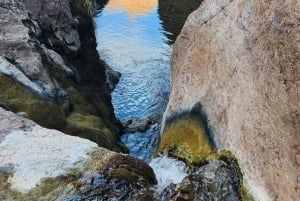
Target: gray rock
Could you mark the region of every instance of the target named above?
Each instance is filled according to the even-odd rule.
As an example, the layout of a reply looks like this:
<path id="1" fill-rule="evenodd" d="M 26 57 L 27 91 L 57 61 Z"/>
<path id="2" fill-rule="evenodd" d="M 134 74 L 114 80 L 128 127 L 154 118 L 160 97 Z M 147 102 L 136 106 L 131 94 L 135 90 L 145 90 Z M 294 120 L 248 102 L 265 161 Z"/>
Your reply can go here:
<path id="1" fill-rule="evenodd" d="M 31 89 L 32 90 L 36 93 L 42 96 L 44 96 L 45 91 L 44 90 L 40 85 L 36 83 L 31 81 L 25 74 L 14 65 L 7 61 L 4 57 L 0 56 L 0 73 L 9 77 L 18 82 L 24 86 Z"/>
<path id="2" fill-rule="evenodd" d="M 128 119 L 124 119 L 126 120 L 121 121 L 122 127 L 122 129 L 121 129 L 123 133 L 127 133 L 142 132 L 142 133 L 149 129 L 152 123 L 151 119 L 140 119 L 130 118 Z"/>
<path id="3" fill-rule="evenodd" d="M 52 1 L 54 0 L 23 0 L 24 4 L 29 12 L 32 14 L 34 20 L 38 21 L 40 25 L 54 31 L 57 38 L 64 42 L 68 45 L 70 49 L 77 51 L 80 46 L 79 36 L 74 25 L 76 22 L 72 15 L 70 8 L 70 1 L 68 0 Z"/>
<path id="4" fill-rule="evenodd" d="M 223 161 L 216 160 L 212 160 L 208 164 L 201 167 L 196 171 L 185 178 L 181 184 L 176 185 L 171 185 L 162 192 L 161 197 L 163 201 L 181 201 L 185 200 L 188 201 L 192 200 L 203 201 L 211 200 L 234 201 L 240 201 L 240 181 L 237 173 L 234 168 Z"/>
<path id="5" fill-rule="evenodd" d="M 5 74 L 24 86 L 35 92 L 44 98 L 52 99 L 61 94 L 65 95 L 66 93 L 62 91 L 61 87 L 59 87 L 56 81 L 49 74 L 47 68 L 43 63 L 42 56 L 39 51 L 40 44 L 35 37 L 39 35 L 41 31 L 37 21 L 33 20 L 28 13 L 30 13 L 26 6 L 29 8 L 30 6 L 14 0 L 5 0 L 0 3 L 0 44 L 1 66 L 0 73 Z M 59 63 L 66 72 L 68 70 L 63 63 L 62 59 L 57 57 L 51 50 L 48 50 L 50 56 L 54 61 Z M 33 4 L 38 7 L 42 7 L 44 6 L 39 6 L 41 2 L 31 1 L 30 5 Z M 29 3 L 29 1 L 24 1 L 25 3 Z M 56 21 L 54 17 L 52 21 Z M 32 7 L 33 10 L 36 7 Z M 35 13 L 35 10 L 31 11 Z"/>
<path id="6" fill-rule="evenodd" d="M 56 52 L 53 50 L 49 49 L 44 46 L 41 46 L 45 54 L 48 58 L 49 59 L 54 63 L 60 67 L 66 74 L 70 76 L 74 75 L 74 73 L 72 69 L 66 65 L 64 61 L 60 55 Z"/>
<path id="7" fill-rule="evenodd" d="M 105 198 L 113 200 L 117 199 L 121 200 L 125 199 L 129 200 L 144 188 L 148 188 L 156 183 L 156 180 L 152 169 L 144 162 L 124 154 L 119 154 L 106 149 L 97 147 L 96 143 L 78 137 L 70 136 L 56 130 L 47 129 L 40 126 L 31 121 L 0 108 L 0 200 L 39 200 L 43 198 L 46 200 L 92 200 Z"/>
<path id="8" fill-rule="evenodd" d="M 106 82 L 110 90 L 113 91 L 115 87 L 118 83 L 120 79 L 121 75 L 121 73 L 116 71 L 112 70 L 109 66 L 105 65 L 106 69 L 105 67 L 106 78 Z"/>

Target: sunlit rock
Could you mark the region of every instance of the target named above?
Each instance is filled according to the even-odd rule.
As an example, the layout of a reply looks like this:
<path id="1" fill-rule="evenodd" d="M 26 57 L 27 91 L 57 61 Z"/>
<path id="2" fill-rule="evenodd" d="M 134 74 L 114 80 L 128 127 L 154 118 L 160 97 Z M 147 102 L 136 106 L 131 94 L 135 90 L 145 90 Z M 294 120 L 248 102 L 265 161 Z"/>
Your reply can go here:
<path id="1" fill-rule="evenodd" d="M 172 75 L 170 100 L 164 116 L 167 120 L 172 114 L 191 109 L 196 103 L 201 102 L 214 135 L 219 144 L 218 148 L 231 150 L 238 160 L 243 173 L 246 186 L 255 200 L 264 201 L 279 200 L 294 201 L 300 198 L 299 183 L 299 164 L 297 159 L 300 151 L 300 120 L 299 116 L 300 110 L 299 97 L 300 81 L 300 67 L 300 40 L 299 17 L 300 4 L 298 0 L 278 1 L 241 1 L 223 0 L 211 1 L 207 0 L 203 2 L 200 8 L 189 16 L 180 34 L 175 43 L 172 58 Z"/>
<path id="2" fill-rule="evenodd" d="M 141 190 L 146 189 L 155 184 L 156 180 L 152 169 L 144 162 L 126 155 L 113 152 L 103 148 L 99 148 L 96 143 L 77 137 L 69 136 L 56 130 L 47 129 L 40 126 L 29 120 L 20 117 L 12 113 L 0 108 L 0 200 L 75 200 L 98 199 L 105 198 L 115 200 L 130 199 Z"/>

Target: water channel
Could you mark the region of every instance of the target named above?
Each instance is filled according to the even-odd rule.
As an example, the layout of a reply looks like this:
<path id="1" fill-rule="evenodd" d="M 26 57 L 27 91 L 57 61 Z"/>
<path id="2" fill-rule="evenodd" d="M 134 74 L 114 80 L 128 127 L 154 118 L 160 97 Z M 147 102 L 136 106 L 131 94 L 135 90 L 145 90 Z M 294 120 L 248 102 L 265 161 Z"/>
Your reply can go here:
<path id="1" fill-rule="evenodd" d="M 146 161 L 150 162 L 153 151 L 158 142 L 160 126 L 160 118 L 165 108 L 167 102 L 169 91 L 170 63 L 171 46 L 168 43 L 167 32 L 164 31 L 158 12 L 158 0 L 141 0 L 137 1 L 131 0 L 110 0 L 103 10 L 95 19 L 98 48 L 100 56 L 112 69 L 121 73 L 122 75 L 118 84 L 112 94 L 112 100 L 115 110 L 115 114 L 118 119 L 123 120 L 130 119 L 134 121 L 138 119 L 156 119 L 146 132 L 125 133 L 120 140 L 129 148 L 131 155 Z"/>

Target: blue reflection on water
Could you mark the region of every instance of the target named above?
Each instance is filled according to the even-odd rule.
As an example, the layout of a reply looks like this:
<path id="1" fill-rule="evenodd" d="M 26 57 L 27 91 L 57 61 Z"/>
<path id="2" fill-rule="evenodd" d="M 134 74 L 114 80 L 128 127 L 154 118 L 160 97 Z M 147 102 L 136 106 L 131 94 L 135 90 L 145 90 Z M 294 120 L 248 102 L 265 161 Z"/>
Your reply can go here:
<path id="1" fill-rule="evenodd" d="M 112 12 L 108 9 L 104 8 L 100 15 L 96 18 L 98 50 L 102 59 L 111 67 L 115 70 L 121 72 L 122 76 L 112 95 L 112 100 L 117 118 L 121 119 L 125 119 L 133 117 L 140 118 L 144 118 L 157 113 L 161 114 L 165 108 L 169 92 L 170 59 L 171 47 L 167 44 L 167 40 L 157 10 L 157 3 L 151 10 L 143 15 L 137 15 L 134 17 L 129 17 L 131 14 L 124 10 L 120 10 L 117 12 Z M 159 134 L 159 125 L 153 125 L 146 133 L 124 134 L 122 138 L 123 143 L 130 148 L 130 154 L 139 158 L 150 161 L 153 150 L 157 143 Z"/>

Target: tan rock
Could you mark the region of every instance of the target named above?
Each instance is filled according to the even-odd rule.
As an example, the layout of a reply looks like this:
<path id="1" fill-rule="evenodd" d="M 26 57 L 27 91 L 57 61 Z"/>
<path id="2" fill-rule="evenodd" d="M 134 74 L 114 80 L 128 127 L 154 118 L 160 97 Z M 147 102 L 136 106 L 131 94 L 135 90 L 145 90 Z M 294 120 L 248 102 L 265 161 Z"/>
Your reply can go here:
<path id="1" fill-rule="evenodd" d="M 201 102 L 207 115 L 211 127 L 214 132 L 216 144 L 222 149 L 230 149 L 238 159 L 244 175 L 245 183 L 255 200 L 264 201 L 277 200 L 294 201 L 299 200 L 300 194 L 299 169 L 300 133 L 300 29 L 299 23 L 300 15 L 300 2 L 296 0 L 278 1 L 238 0 L 220 0 L 208 1 L 203 2 L 199 9 L 190 15 L 174 46 L 174 51 L 172 57 L 172 75 L 170 100 L 164 116 L 164 120 L 181 111 L 191 109 L 196 103 Z"/>

